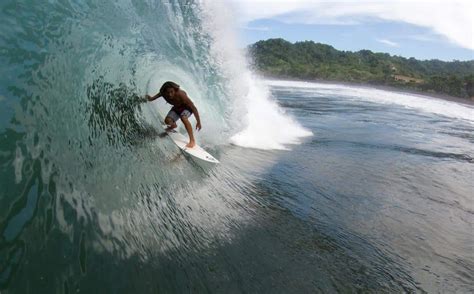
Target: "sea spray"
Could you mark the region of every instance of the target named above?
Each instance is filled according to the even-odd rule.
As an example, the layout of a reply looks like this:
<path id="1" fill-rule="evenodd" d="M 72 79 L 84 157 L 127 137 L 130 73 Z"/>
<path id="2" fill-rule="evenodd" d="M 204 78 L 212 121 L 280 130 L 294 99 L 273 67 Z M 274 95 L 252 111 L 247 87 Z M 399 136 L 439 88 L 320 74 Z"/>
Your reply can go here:
<path id="1" fill-rule="evenodd" d="M 238 146 L 262 149 L 286 149 L 289 144 L 295 144 L 300 142 L 300 138 L 313 135 L 310 131 L 306 130 L 282 110 L 274 100 L 268 88 L 259 77 L 250 71 L 244 52 L 239 47 L 235 27 L 236 23 L 232 21 L 234 17 L 227 4 L 221 1 L 203 1 L 202 17 L 204 25 L 212 40 L 210 50 L 213 62 L 217 65 L 224 80 L 225 89 L 230 100 L 229 107 L 230 123 L 233 127 L 230 142 Z"/>

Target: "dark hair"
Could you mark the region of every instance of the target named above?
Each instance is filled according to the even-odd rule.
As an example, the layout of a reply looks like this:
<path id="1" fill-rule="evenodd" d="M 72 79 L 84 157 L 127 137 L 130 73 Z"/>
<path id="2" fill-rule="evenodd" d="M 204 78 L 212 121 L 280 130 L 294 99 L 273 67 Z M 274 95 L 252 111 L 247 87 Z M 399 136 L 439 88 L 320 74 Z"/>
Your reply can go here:
<path id="1" fill-rule="evenodd" d="M 160 89 L 160 93 L 164 94 L 163 93 L 169 88 L 172 88 L 176 90 L 178 90 L 180 86 L 177 84 L 171 81 L 168 81 L 166 82 L 162 85 Z"/>

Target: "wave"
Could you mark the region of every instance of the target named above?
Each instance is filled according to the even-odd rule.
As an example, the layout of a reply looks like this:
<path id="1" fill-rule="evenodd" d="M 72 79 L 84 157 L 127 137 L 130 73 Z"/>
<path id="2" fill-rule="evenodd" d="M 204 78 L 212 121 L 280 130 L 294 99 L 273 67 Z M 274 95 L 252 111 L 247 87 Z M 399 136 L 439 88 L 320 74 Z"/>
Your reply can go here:
<path id="1" fill-rule="evenodd" d="M 267 80 L 266 83 L 271 86 L 278 87 L 305 89 L 309 91 L 322 94 L 339 96 L 348 99 L 353 99 L 366 101 L 376 103 L 399 105 L 405 107 L 456 119 L 462 119 L 474 123 L 474 107 L 470 106 L 466 104 L 462 104 L 433 97 L 415 94 L 403 93 L 389 91 L 360 86 L 353 86 L 329 83 L 324 83 L 297 81 L 271 80 Z"/>
<path id="2" fill-rule="evenodd" d="M 211 80 L 219 82 L 211 85 L 206 81 L 196 82 L 194 71 L 190 73 L 176 68 L 169 64 L 155 73 L 150 79 L 147 89 L 148 93 L 156 93 L 163 82 L 168 79 L 175 80 L 181 83 L 199 107 L 207 130 L 202 133 L 204 141 L 214 144 L 224 144 L 228 142 L 239 146 L 260 149 L 286 149 L 289 144 L 300 144 L 300 138 L 313 135 L 304 128 L 280 108 L 262 79 L 250 71 L 245 55 L 239 47 L 233 23 L 229 20 L 233 19 L 231 12 L 225 3 L 218 1 L 202 1 L 199 13 L 202 23 L 202 28 L 206 34 L 207 51 L 209 55 L 206 64 L 210 66 L 207 70 Z M 153 109 L 161 113 L 162 118 L 167 108 L 164 102 L 159 101 Z M 217 89 L 210 94 L 206 88 Z M 198 48 L 194 54 L 204 49 Z"/>
<path id="3" fill-rule="evenodd" d="M 216 238 L 231 238 L 229 227 L 238 225 L 251 218 L 251 198 L 242 196 L 243 189 L 252 196 L 252 186 L 240 172 L 236 162 L 246 162 L 242 155 L 219 146 L 230 144 L 262 149 L 282 149 L 308 133 L 279 108 L 263 85 L 252 76 L 232 34 L 232 26 L 223 18 L 210 18 L 205 15 L 230 13 L 223 3 L 192 1 L 46 1 L 7 1 L 0 3 L 0 65 L 0 177 L 2 181 L 0 192 L 0 256 L 8 256 L 6 266 L 0 268 L 0 289 L 6 288 L 21 260 L 39 264 L 42 248 L 50 248 L 52 241 L 69 248 L 67 244 L 82 244 L 96 254 L 110 254 L 117 260 L 135 257 L 145 260 L 154 254 L 161 254 L 180 248 L 194 250 L 208 246 Z M 222 161 L 214 170 L 198 169 L 178 155 L 175 146 L 168 140 L 160 140 L 160 116 L 170 108 L 160 103 L 143 103 L 143 94 L 155 92 L 164 80 L 174 80 L 186 90 L 201 112 L 204 127 L 197 138 Z M 79 269 L 59 265 L 52 268 L 53 276 L 69 275 Z M 247 165 L 255 169 L 256 160 L 249 160 Z M 238 148 L 238 152 L 255 151 Z"/>

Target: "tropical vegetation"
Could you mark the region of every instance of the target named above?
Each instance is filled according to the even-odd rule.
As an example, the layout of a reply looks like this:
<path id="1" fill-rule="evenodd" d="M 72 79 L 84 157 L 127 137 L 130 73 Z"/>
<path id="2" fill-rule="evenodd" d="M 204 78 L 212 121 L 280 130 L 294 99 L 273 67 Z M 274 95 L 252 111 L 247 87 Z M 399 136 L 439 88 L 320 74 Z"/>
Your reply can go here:
<path id="1" fill-rule="evenodd" d="M 292 43 L 282 39 L 271 39 L 257 42 L 248 47 L 248 51 L 252 58 L 255 68 L 265 75 L 271 77 L 310 80 L 318 80 L 337 81 L 389 86 L 411 90 L 445 94 L 458 97 L 474 99 L 474 60 L 468 61 L 453 61 L 449 62 L 438 60 L 420 60 L 391 55 L 386 53 L 375 53 L 369 50 L 362 50 L 355 52 L 337 50 L 329 45 L 307 41 Z"/>

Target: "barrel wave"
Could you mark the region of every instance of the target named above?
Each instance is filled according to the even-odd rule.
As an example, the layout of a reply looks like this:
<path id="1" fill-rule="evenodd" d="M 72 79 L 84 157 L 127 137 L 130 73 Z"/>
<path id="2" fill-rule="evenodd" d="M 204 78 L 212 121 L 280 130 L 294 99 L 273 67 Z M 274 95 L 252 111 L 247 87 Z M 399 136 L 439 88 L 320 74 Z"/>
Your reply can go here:
<path id="1" fill-rule="evenodd" d="M 210 247 L 213 242 L 232 238 L 229 227 L 251 220 L 251 211 L 241 212 L 241 201 L 251 201 L 238 196 L 242 189 L 252 189 L 238 173 L 231 155 L 218 169 L 205 169 L 191 164 L 179 155 L 171 142 L 158 136 L 162 130 L 157 112 L 163 111 L 160 105 L 143 103 L 143 95 L 157 90 L 163 81 L 172 80 L 182 85 L 198 107 L 203 118 L 203 129 L 199 137 L 200 143 L 219 156 L 223 156 L 220 146 L 231 144 L 231 138 L 248 127 L 246 97 L 249 93 L 249 84 L 232 88 L 234 76 L 228 74 L 215 49 L 216 39 L 209 24 L 202 23 L 209 4 L 187 1 L 2 1 L 1 6 L 0 68 L 0 132 L 1 183 L 0 228 L 0 288 L 23 292 L 29 290 L 64 293 L 79 288 L 86 290 L 105 278 L 108 289 L 148 289 L 159 271 L 166 277 L 167 262 Z M 137 274 L 138 266 L 154 268 L 154 273 L 145 274 L 133 283 L 126 282 Z M 284 148 L 285 139 L 251 146 L 257 148 Z M 98 272 L 120 266 L 119 274 L 101 278 Z M 290 120 L 266 97 L 259 97 L 275 108 L 277 119 Z M 172 289 L 173 282 L 169 281 L 154 287 L 160 289 Z M 238 58 L 238 48 L 231 48 Z M 307 135 L 299 126 L 300 134 Z"/>
<path id="2" fill-rule="evenodd" d="M 472 287 L 472 206 L 468 205 L 472 188 L 472 106 L 348 86 L 276 81 L 262 82 L 249 68 L 233 31 L 232 10 L 222 1 L 161 0 L 13 1 L 3 0 L 0 5 L 0 293 L 153 293 L 372 292 L 468 292 Z M 168 138 L 162 136 L 161 120 L 170 107 L 160 100 L 149 103 L 143 100 L 144 94 L 154 94 L 167 79 L 182 85 L 201 113 L 202 127 L 196 141 L 220 161 L 218 165 L 204 166 L 186 158 Z"/>

